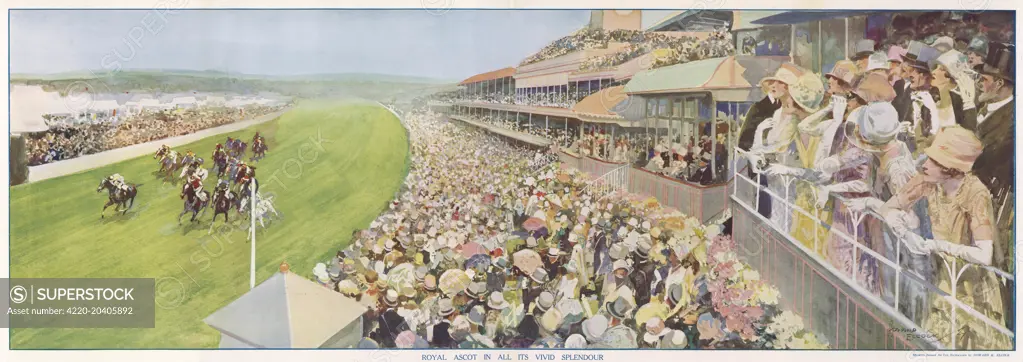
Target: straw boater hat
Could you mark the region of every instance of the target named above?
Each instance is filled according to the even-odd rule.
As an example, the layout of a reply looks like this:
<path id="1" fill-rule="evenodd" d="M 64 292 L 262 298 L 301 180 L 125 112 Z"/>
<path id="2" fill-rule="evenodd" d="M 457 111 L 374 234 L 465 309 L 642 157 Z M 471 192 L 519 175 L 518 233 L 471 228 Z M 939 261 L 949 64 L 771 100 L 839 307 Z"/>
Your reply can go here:
<path id="1" fill-rule="evenodd" d="M 398 292 L 392 289 L 389 289 L 385 294 L 384 301 L 385 305 L 390 306 L 388 307 L 393 307 L 397 306 L 398 302 Z"/>
<path id="2" fill-rule="evenodd" d="M 489 298 L 486 304 L 491 308 L 497 310 L 501 310 L 507 308 L 509 305 L 505 299 L 503 293 L 495 291 L 491 293 Z"/>
<path id="3" fill-rule="evenodd" d="M 455 312 L 453 305 L 452 300 L 447 298 L 439 299 L 437 306 L 438 310 L 438 316 L 445 317 L 449 316 Z"/>
<path id="4" fill-rule="evenodd" d="M 983 145 L 973 132 L 966 129 L 960 126 L 951 126 L 942 129 L 936 136 L 932 144 L 924 152 L 928 157 L 944 167 L 955 169 L 964 172 L 970 172 L 973 166 L 974 161 L 978 158 L 981 153 Z"/>
<path id="5" fill-rule="evenodd" d="M 855 146 L 869 152 L 883 152 L 882 147 L 893 141 L 900 132 L 900 127 L 897 112 L 890 102 L 876 102 L 856 109 L 851 113 L 845 129 L 847 139 Z"/>
<path id="6" fill-rule="evenodd" d="M 437 281 L 435 276 L 431 274 L 425 277 L 423 283 L 424 289 L 428 291 L 436 291 L 437 287 Z"/>

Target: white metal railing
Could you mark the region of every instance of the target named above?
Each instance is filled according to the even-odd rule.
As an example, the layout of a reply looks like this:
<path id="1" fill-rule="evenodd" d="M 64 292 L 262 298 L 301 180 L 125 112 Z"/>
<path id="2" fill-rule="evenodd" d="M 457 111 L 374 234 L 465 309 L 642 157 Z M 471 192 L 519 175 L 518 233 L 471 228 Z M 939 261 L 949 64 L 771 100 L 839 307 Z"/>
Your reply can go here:
<path id="1" fill-rule="evenodd" d="M 960 312 L 964 312 L 1012 340 L 1015 334 L 1001 323 L 990 318 L 957 298 L 957 289 L 961 277 L 970 267 L 992 273 L 1003 280 L 1014 280 L 1014 275 L 990 266 L 962 262 L 957 258 L 940 258 L 951 283 L 951 292 L 943 291 L 935 285 L 933 279 L 936 275 L 924 276 L 898 262 L 902 258 L 901 251 L 904 241 L 895 237 L 890 231 L 883 217 L 870 210 L 849 213 L 853 223 L 851 235 L 822 221 L 820 215 L 822 210 L 818 209 L 810 212 L 793 203 L 789 190 L 794 182 L 813 184 L 790 176 L 778 176 L 784 187 L 784 196 L 760 185 L 764 175 L 756 173 L 757 181 L 740 173 L 739 162 L 745 160 L 746 152 L 737 148 L 733 166 L 735 181 L 732 199 L 764 221 L 794 245 L 813 257 L 849 286 L 890 316 L 908 327 L 931 333 L 918 325 L 923 320 L 914 320 L 915 314 L 908 315 L 900 309 L 903 296 L 900 292 L 906 282 L 911 283 L 917 288 L 925 289 L 949 304 L 952 308 L 948 339 L 934 336 L 951 342 L 949 347 L 937 341 L 932 342 L 938 349 L 955 348 L 959 322 L 956 317 Z M 893 270 L 889 273 L 894 275 L 893 291 L 886 291 L 883 285 L 879 287 L 879 292 L 871 291 L 860 285 L 857 274 L 863 255 L 867 255 Z M 851 246 L 852 270 L 841 270 L 823 257 L 818 252 L 826 241 L 819 239 L 821 228 L 827 228 L 828 234 Z M 859 232 L 868 217 L 874 218 L 884 226 L 882 235 L 871 235 L 872 239 L 888 237 L 898 242 L 894 246 L 895 262 L 860 242 Z M 796 213 L 813 221 L 813 251 L 790 235 L 792 218 Z M 782 220 L 772 220 L 758 214 L 761 192 L 769 197 L 773 208 L 782 206 L 786 211 Z M 739 192 L 740 180 L 752 188 L 752 204 L 743 199 Z M 934 297 L 928 295 L 923 298 L 922 305 L 925 311 L 930 308 L 930 299 Z M 831 195 L 838 203 L 848 200 L 835 195 Z M 877 274 L 888 274 L 881 271 L 879 266 Z M 1014 307 L 1010 305 L 1003 305 L 1003 309 Z"/>
<path id="2" fill-rule="evenodd" d="M 625 164 L 616 168 L 593 180 L 588 183 L 584 190 L 591 194 L 603 196 L 618 191 L 628 191 L 628 185 L 629 165 Z"/>

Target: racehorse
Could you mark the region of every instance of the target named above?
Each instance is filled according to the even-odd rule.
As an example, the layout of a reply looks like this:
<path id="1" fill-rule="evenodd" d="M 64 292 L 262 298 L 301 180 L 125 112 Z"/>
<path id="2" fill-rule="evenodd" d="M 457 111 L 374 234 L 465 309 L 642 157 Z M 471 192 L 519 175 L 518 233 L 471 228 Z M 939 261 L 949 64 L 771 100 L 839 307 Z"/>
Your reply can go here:
<path id="1" fill-rule="evenodd" d="M 252 145 L 253 157 L 249 161 L 258 161 L 265 157 L 265 153 L 268 149 L 264 141 L 258 140 Z"/>
<path id="2" fill-rule="evenodd" d="M 116 204 L 115 211 L 122 211 L 122 215 L 126 213 L 133 205 L 134 199 L 137 194 L 137 188 L 142 186 L 142 184 L 137 185 L 133 184 L 128 184 L 128 190 L 126 191 L 117 188 L 109 179 L 103 178 L 99 184 L 96 191 L 99 192 L 105 189 L 108 191 L 108 202 L 105 204 L 101 213 L 101 218 L 105 218 L 105 210 L 110 206 Z M 119 209 L 122 207 L 126 207 L 123 211 Z"/>
<path id="3" fill-rule="evenodd" d="M 213 199 L 214 209 L 214 214 L 212 222 L 215 222 L 217 215 L 221 214 L 225 214 L 225 223 L 229 221 L 229 211 L 233 208 L 237 206 L 235 203 L 231 202 L 231 200 L 238 200 L 238 195 L 232 191 L 228 191 L 230 197 L 226 197 L 220 192 L 216 192 Z"/>
<path id="4" fill-rule="evenodd" d="M 191 184 L 187 182 L 182 186 L 182 198 L 185 198 L 183 210 L 178 217 L 178 223 L 181 224 L 180 220 L 182 216 L 191 211 L 192 216 L 190 221 L 195 222 L 197 221 L 197 216 L 201 219 L 200 210 L 204 216 L 204 214 L 209 202 L 209 194 L 207 190 L 200 191 L 206 201 L 202 201 L 195 192 Z"/>
<path id="5" fill-rule="evenodd" d="M 226 152 L 219 150 L 213 154 L 213 159 L 217 177 L 220 179 L 227 170 L 228 157 Z"/>
<path id="6" fill-rule="evenodd" d="M 161 165 L 159 173 L 164 174 L 166 179 L 173 179 L 175 172 L 179 171 L 180 165 L 178 162 L 178 154 L 172 150 L 167 151 L 167 150 L 162 149 L 153 157 L 158 159 Z"/>
<path id="7" fill-rule="evenodd" d="M 247 145 L 246 143 L 240 140 L 235 140 L 233 149 L 234 157 L 236 157 L 240 159 L 243 159 L 246 153 Z"/>
<path id="8" fill-rule="evenodd" d="M 254 178 L 250 178 L 248 182 L 240 186 L 238 202 L 238 206 L 237 208 L 239 213 L 245 212 L 250 203 L 250 198 L 252 194 L 252 190 L 250 190 L 250 186 L 254 185 L 254 190 L 258 196 L 259 186 L 258 181 Z M 257 197 L 256 202 L 260 201 Z"/>

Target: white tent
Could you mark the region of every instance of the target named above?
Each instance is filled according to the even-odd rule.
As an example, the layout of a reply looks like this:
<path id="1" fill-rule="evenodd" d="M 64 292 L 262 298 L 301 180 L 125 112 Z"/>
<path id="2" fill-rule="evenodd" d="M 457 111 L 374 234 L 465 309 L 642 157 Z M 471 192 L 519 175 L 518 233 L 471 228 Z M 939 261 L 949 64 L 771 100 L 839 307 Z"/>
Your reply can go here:
<path id="1" fill-rule="evenodd" d="M 282 272 L 277 273 L 236 300 L 207 317 L 204 322 L 221 333 L 220 348 L 353 348 L 361 338 L 363 323 L 362 316 L 367 309 L 360 303 L 288 271 L 283 265 Z"/>

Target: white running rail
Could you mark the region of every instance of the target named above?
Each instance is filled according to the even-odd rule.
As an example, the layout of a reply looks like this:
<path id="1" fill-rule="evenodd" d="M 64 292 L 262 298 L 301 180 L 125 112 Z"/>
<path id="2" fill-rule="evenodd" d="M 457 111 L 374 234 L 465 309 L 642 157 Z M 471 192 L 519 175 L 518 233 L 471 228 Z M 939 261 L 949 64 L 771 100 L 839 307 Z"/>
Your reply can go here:
<path id="1" fill-rule="evenodd" d="M 589 182 L 585 189 L 592 194 L 597 195 L 604 196 L 611 193 L 619 191 L 628 191 L 628 178 L 630 165 L 624 164 L 601 176 L 600 177 Z"/>

